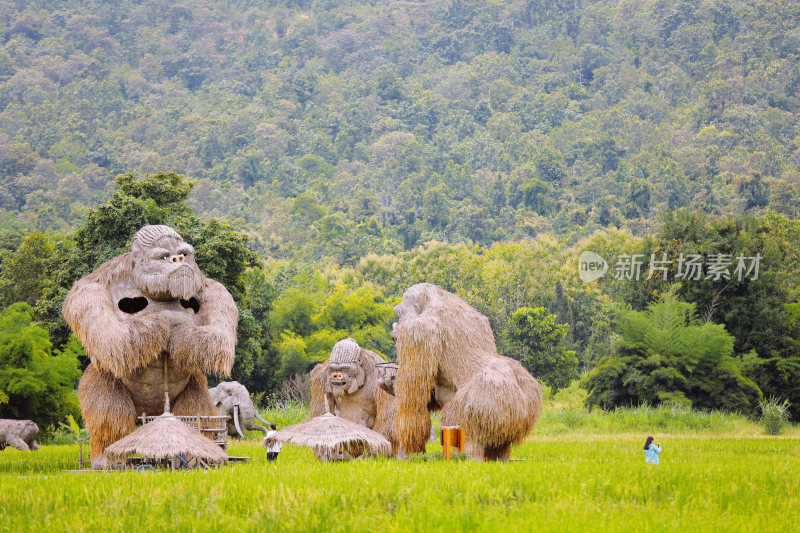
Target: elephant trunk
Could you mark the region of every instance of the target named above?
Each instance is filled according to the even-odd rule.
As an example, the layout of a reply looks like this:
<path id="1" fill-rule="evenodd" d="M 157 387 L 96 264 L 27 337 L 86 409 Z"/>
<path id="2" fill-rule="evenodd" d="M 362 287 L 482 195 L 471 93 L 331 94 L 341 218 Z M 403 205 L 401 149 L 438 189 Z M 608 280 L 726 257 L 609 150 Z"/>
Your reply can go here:
<path id="1" fill-rule="evenodd" d="M 243 440 L 245 437 L 241 428 L 239 416 L 239 406 L 237 405 L 235 406 L 234 407 L 233 418 L 235 427 L 238 433 Z"/>
<path id="2" fill-rule="evenodd" d="M 270 426 L 270 422 L 266 421 L 258 412 L 257 409 L 254 414 L 257 419 L 267 426 Z"/>

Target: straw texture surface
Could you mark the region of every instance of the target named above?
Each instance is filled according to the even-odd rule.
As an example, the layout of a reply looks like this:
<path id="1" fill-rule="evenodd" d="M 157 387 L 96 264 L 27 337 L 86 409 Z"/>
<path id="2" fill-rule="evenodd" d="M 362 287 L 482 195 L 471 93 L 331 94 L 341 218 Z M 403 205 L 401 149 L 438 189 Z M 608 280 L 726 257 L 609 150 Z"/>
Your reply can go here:
<path id="1" fill-rule="evenodd" d="M 282 429 L 272 436 L 264 439 L 264 445 L 268 446 L 277 441 L 311 447 L 318 457 L 325 454 L 335 457 L 343 453 L 355 458 L 367 452 L 376 455 L 390 456 L 392 449 L 391 443 L 382 435 L 361 425 L 328 413 L 322 415 Z"/>
<path id="2" fill-rule="evenodd" d="M 397 403 L 395 430 L 405 453 L 423 452 L 430 433 L 430 410 L 441 409 L 441 425 L 464 427 L 466 435 L 465 453 L 473 459 L 507 459 L 512 445 L 522 442 L 535 425 L 541 411 L 542 393 L 540 385 L 519 362 L 498 354 L 488 319 L 457 296 L 435 285 L 425 283 L 414 285 L 405 291 L 402 302 L 394 308 L 398 319 L 392 332 L 396 340 L 398 367 L 395 388 Z"/>
<path id="3" fill-rule="evenodd" d="M 215 464 L 226 463 L 228 459 L 227 455 L 220 447 L 197 431 L 191 428 L 169 413 L 165 413 L 149 423 L 145 424 L 132 433 L 106 448 L 105 453 L 112 460 L 120 460 L 132 455 L 140 455 L 158 459 L 167 459 L 182 455 L 188 455 L 202 459 L 208 463 Z"/>
<path id="4" fill-rule="evenodd" d="M 161 413 L 164 391 L 160 360 L 167 357 L 169 366 L 168 388 L 176 414 L 197 415 L 214 415 L 216 411 L 207 390 L 206 374 L 229 375 L 234 363 L 237 336 L 238 310 L 232 297 L 221 283 L 204 277 L 194 258 L 193 248 L 168 226 L 144 226 L 134 237 L 130 251 L 110 260 L 74 284 L 63 304 L 63 316 L 82 344 L 91 361 L 79 384 L 81 411 L 89 434 L 92 457 L 99 458 L 107 447 L 133 431 L 136 419 L 142 412 L 152 415 Z"/>

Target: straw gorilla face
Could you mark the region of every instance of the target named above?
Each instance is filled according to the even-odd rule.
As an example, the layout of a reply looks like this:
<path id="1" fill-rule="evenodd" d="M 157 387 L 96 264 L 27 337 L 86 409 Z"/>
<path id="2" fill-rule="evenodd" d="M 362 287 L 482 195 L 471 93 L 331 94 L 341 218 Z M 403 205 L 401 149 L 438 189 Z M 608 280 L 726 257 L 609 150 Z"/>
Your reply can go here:
<path id="1" fill-rule="evenodd" d="M 353 362 L 344 362 L 340 363 L 328 362 L 327 378 L 328 392 L 332 393 L 335 397 L 340 397 L 345 394 L 353 394 L 364 384 L 365 378 L 365 372 L 361 365 L 361 359 Z"/>
<path id="2" fill-rule="evenodd" d="M 203 276 L 194 260 L 194 248 L 176 235 L 163 235 L 148 245 L 139 245 L 132 249 L 134 266 L 133 275 L 137 284 L 144 294 L 154 300 L 170 300 L 181 299 L 188 300 L 198 293 L 202 285 Z"/>
<path id="3" fill-rule="evenodd" d="M 365 384 L 367 374 L 363 365 L 370 363 L 362 358 L 361 349 L 354 340 L 349 338 L 337 343 L 333 348 L 327 364 L 327 372 L 325 380 L 325 390 L 336 398 L 340 398 L 346 394 L 354 394 Z"/>

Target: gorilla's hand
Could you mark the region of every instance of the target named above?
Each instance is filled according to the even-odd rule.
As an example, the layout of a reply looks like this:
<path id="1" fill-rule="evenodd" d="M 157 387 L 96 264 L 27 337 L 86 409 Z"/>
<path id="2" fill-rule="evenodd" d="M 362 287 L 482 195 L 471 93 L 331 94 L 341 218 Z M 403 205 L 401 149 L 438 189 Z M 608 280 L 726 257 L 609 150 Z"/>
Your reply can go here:
<path id="1" fill-rule="evenodd" d="M 173 327 L 182 326 L 190 326 L 194 325 L 194 319 L 187 313 L 175 310 L 163 310 L 158 313 L 161 316 L 165 323 Z"/>
<path id="2" fill-rule="evenodd" d="M 382 376 L 378 377 L 377 382 L 378 387 L 394 397 L 395 393 L 395 383 L 396 379 L 395 374 L 391 376 Z"/>
<path id="3" fill-rule="evenodd" d="M 235 335 L 229 335 L 227 331 L 214 325 L 177 325 L 172 328 L 167 350 L 175 364 L 183 368 L 189 369 L 196 366 L 200 368 L 203 373 L 229 376 L 233 363 L 236 339 Z"/>

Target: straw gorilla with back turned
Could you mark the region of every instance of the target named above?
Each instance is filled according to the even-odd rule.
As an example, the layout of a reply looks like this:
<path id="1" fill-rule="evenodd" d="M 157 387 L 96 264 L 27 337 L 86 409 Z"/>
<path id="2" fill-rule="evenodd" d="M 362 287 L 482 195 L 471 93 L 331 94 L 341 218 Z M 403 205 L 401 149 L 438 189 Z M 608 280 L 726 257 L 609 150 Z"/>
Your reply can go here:
<path id="1" fill-rule="evenodd" d="M 540 385 L 519 362 L 498 354 L 488 319 L 461 299 L 435 285 L 423 283 L 411 287 L 405 291 L 402 302 L 395 307 L 396 321 L 392 334 L 397 346 L 398 368 L 394 389 L 398 407 L 394 428 L 406 453 L 424 452 L 431 425 L 429 411 L 440 409 L 442 426 L 462 426 L 465 430 L 465 452 L 471 459 L 508 459 L 511 443 L 519 444 L 536 424 L 541 409 L 542 391 Z"/>
<path id="2" fill-rule="evenodd" d="M 93 466 L 104 466 L 103 450 L 109 445 L 133 431 L 138 414 L 159 415 L 164 411 L 164 360 L 167 359 L 169 396 L 173 401 L 171 411 L 177 415 L 216 415 L 207 387 L 206 373 L 229 375 L 234 361 L 238 312 L 233 299 L 223 285 L 204 276 L 194 260 L 194 249 L 172 228 L 160 224 L 141 228 L 132 239 L 130 251 L 107 262 L 74 284 L 63 305 L 64 318 L 81 341 L 91 361 L 80 381 L 79 392 L 82 413 L 89 433 Z"/>

